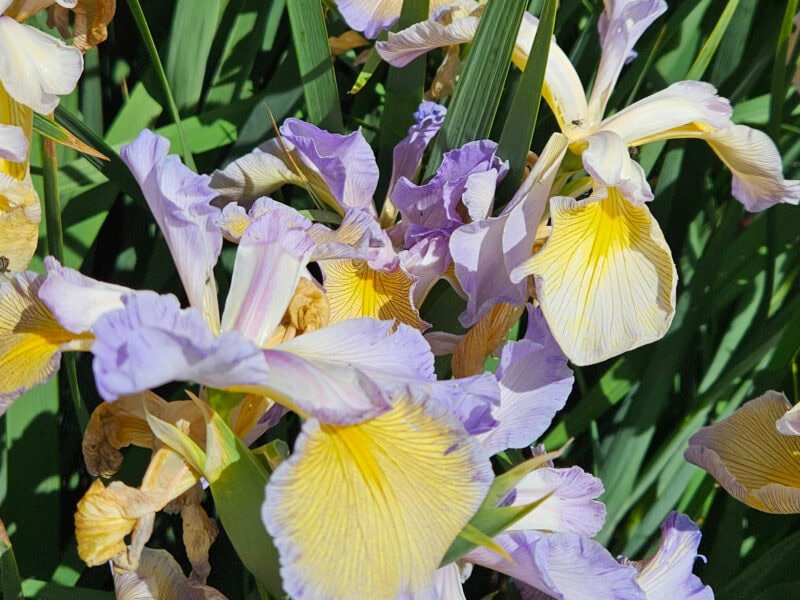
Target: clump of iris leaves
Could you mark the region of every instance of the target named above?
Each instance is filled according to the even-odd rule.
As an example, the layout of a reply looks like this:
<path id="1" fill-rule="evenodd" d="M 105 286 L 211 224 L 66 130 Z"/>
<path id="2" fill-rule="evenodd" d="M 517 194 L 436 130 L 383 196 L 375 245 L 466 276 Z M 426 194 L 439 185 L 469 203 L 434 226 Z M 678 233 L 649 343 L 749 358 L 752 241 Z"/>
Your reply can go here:
<path id="1" fill-rule="evenodd" d="M 795 558 L 800 549 L 800 518 L 757 513 L 720 491 L 708 474 L 683 461 L 682 451 L 690 434 L 768 388 L 783 390 L 797 402 L 796 360 L 800 347 L 800 229 L 785 205 L 753 217 L 730 198 L 730 176 L 705 145 L 675 141 L 647 145 L 638 157 L 659 199 L 651 207 L 673 250 L 680 276 L 676 317 L 665 339 L 601 364 L 575 369 L 576 386 L 562 414 L 543 442 L 554 449 L 574 437 L 562 460 L 582 466 L 604 480 L 608 519 L 597 539 L 615 554 L 646 556 L 658 538 L 658 527 L 673 508 L 700 522 L 707 565 L 695 569 L 720 599 L 792 597 L 800 584 Z M 86 72 L 74 93 L 63 98 L 55 116 L 59 123 L 109 156 L 110 162 L 95 161 L 59 147 L 57 179 L 62 221 L 47 213 L 38 254 L 30 268 L 41 271 L 43 255 L 61 252 L 63 262 L 97 279 L 180 294 L 180 285 L 164 243 L 132 179 L 113 151 L 148 127 L 169 138 L 198 172 L 211 173 L 275 134 L 271 118 L 301 117 L 332 131 L 348 132 L 361 127 L 387 174 L 393 145 L 403 136 L 442 55 L 436 52 L 402 70 L 378 65 L 357 95 L 348 92 L 363 74 L 354 51 L 321 63 L 315 53 L 328 46 L 323 36 L 341 34 L 348 28 L 332 9 L 320 29 L 316 0 L 273 0 L 203 0 L 142 0 L 141 7 L 167 76 L 161 78 L 134 15 L 139 1 L 120 2 L 106 43 L 86 54 Z M 96 599 L 113 598 L 109 569 L 85 567 L 76 554 L 73 523 L 75 505 L 90 481 L 80 454 L 82 409 L 90 411 L 99 403 L 91 377 L 90 357 L 81 357 L 76 366 L 25 395 L 0 422 L 0 515 L 8 528 L 25 593 L 38 597 Z M 622 106 L 676 81 L 695 78 L 711 82 L 735 106 L 734 121 L 767 130 L 782 152 L 786 178 L 800 178 L 800 95 L 789 83 L 797 62 L 797 49 L 787 57 L 789 29 L 786 16 L 797 13 L 797 0 L 782 3 L 751 0 L 676 2 L 636 45 L 639 56 L 624 72 L 608 106 Z M 544 103 L 537 117 L 538 91 L 517 87 L 522 76 L 515 68 L 496 70 L 489 55 L 472 57 L 474 76 L 461 79 L 450 108 L 447 148 L 486 137 L 496 140 L 519 170 L 528 148 L 541 148 L 555 121 Z M 596 68 L 597 20 L 604 6 L 600 0 L 561 0 L 553 32 L 585 82 Z M 210 584 L 232 598 L 246 597 L 254 588 L 223 531 L 211 550 Z M 456 332 L 461 300 L 443 287 L 435 289 L 422 308 L 422 318 Z M 178 518 L 160 514 L 150 546 L 166 548 L 184 562 Z M 498 591 L 507 598 L 503 579 L 478 570 L 467 583 L 468 598 Z M 146 451 L 130 449 L 119 477 L 136 486 L 149 459 Z M 305 192 L 294 187 L 278 197 L 298 208 L 314 208 Z M 32 160 L 35 182 L 44 198 L 42 159 L 35 139 Z M 287 418 L 273 434 L 292 441 L 299 423 Z M 496 29 L 491 53 L 513 40 L 514 32 Z M 229 277 L 235 248 L 224 248 L 221 288 Z M 294 46 L 292 33 L 302 27 L 318 42 Z M 509 453 L 495 465 L 500 470 L 525 458 L 522 453 Z M 303 80 L 301 71 L 320 63 L 326 76 Z M 183 394 L 180 385 L 159 389 L 166 399 Z M 531 0 L 529 10 L 538 15 L 546 2 Z M 167 85 L 177 110 L 169 109 Z"/>

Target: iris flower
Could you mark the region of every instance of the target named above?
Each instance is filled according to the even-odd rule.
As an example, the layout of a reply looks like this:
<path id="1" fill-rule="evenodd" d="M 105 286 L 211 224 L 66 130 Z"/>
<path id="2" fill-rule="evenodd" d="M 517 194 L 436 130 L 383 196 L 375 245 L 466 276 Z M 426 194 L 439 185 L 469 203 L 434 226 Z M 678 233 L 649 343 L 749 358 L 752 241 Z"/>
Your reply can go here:
<path id="1" fill-rule="evenodd" d="M 510 281 L 495 288 L 499 297 L 532 274 L 538 299 L 561 347 L 575 364 L 595 363 L 663 337 L 673 318 L 677 276 L 669 248 L 646 203 L 654 198 L 641 167 L 629 157 L 628 149 L 654 141 L 677 138 L 704 139 L 733 173 L 732 195 L 751 211 L 761 211 L 777 203 L 800 203 L 800 182 L 783 179 L 778 151 L 765 133 L 731 122 L 731 108 L 709 83 L 680 81 L 607 117 L 607 104 L 624 64 L 634 56 L 633 47 L 644 31 L 667 8 L 663 0 L 607 0 L 599 24 L 602 54 L 589 100 L 573 66 L 555 43 L 551 44 L 543 93 L 554 114 L 571 152 L 580 156 L 594 191 L 583 201 L 564 196 L 551 198 L 549 214 L 553 229 L 540 252 L 511 266 Z M 378 52 L 390 63 L 399 67 L 434 47 L 468 42 L 474 37 L 479 18 L 471 17 L 446 25 L 427 20 L 377 43 Z M 526 13 L 512 60 L 523 69 L 538 21 Z M 467 325 L 480 318 L 480 309 L 463 315 L 462 321 Z"/>
<path id="2" fill-rule="evenodd" d="M 768 513 L 800 513 L 800 426 L 800 409 L 792 407 L 783 393 L 769 391 L 761 396 L 746 403 L 727 418 L 702 429 L 692 436 L 685 454 L 687 460 L 709 472 L 730 495 L 749 506 Z"/>

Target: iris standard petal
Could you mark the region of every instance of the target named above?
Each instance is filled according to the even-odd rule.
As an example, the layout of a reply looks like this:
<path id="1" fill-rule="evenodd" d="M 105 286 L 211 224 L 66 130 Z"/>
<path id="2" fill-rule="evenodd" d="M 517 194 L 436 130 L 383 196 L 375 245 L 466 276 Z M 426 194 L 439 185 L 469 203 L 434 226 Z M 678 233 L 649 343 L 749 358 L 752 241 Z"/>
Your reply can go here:
<path id="1" fill-rule="evenodd" d="M 598 25 L 602 50 L 600 63 L 589 101 L 589 116 L 597 120 L 601 119 L 612 91 L 623 67 L 632 57 L 633 47 L 644 32 L 668 8 L 665 0 L 605 0 L 605 9 L 600 17 Z"/>
<path id="2" fill-rule="evenodd" d="M 657 223 L 646 206 L 634 206 L 624 198 L 616 188 L 608 188 L 606 198 L 579 201 L 566 197 L 551 198 L 552 233 L 541 251 L 533 257 L 530 266 L 535 276 L 537 295 L 553 335 L 572 362 L 580 365 L 593 364 L 661 338 L 669 328 L 674 312 L 677 275 L 668 245 Z"/>
<path id="3" fill-rule="evenodd" d="M 285 591 L 296 599 L 429 597 L 432 593 L 434 573 L 452 541 L 478 508 L 493 476 L 488 458 L 473 438 L 469 437 L 455 418 L 435 402 L 406 392 L 395 399 L 393 410 L 375 419 L 347 427 L 327 425 L 314 420 L 305 422 L 292 456 L 275 470 L 267 487 L 262 517 L 279 551 Z"/>
<path id="4" fill-rule="evenodd" d="M 402 6 L 402 0 L 336 0 L 337 7 L 349 26 L 358 31 L 363 31 L 366 37 L 372 39 L 376 37 L 380 31 L 390 28 L 399 18 Z M 434 15 L 443 7 L 451 4 L 453 0 L 429 0 L 429 12 Z"/>
<path id="5" fill-rule="evenodd" d="M 409 128 L 407 136 L 398 143 L 393 150 L 392 174 L 390 179 L 387 196 L 391 197 L 395 183 L 402 177 L 412 180 L 414 179 L 426 148 L 443 124 L 446 111 L 445 106 L 429 101 L 423 101 L 414 115 L 415 123 Z"/>
<path id="6" fill-rule="evenodd" d="M 144 129 L 134 142 L 123 147 L 120 153 L 122 159 L 132 172 L 143 192 L 149 207 L 164 236 L 191 305 L 200 310 L 211 328 L 217 330 L 219 326 L 219 314 L 216 285 L 213 270 L 222 248 L 222 235 L 216 223 L 220 216 L 220 210 L 209 203 L 217 194 L 208 187 L 208 175 L 197 175 L 183 165 L 176 155 L 169 155 L 169 140 Z"/>
<path id="7" fill-rule="evenodd" d="M 451 23 L 446 25 L 430 20 L 417 23 L 397 33 L 389 33 L 387 40 L 377 42 L 375 47 L 379 55 L 392 66 L 399 67 L 405 66 L 418 57 L 435 48 L 471 42 L 475 35 L 480 19 L 477 15 L 453 19 Z"/>
<path id="8" fill-rule="evenodd" d="M 233 330 L 217 338 L 208 327 L 199 311 L 193 308 L 182 310 L 175 296 L 161 296 L 146 290 L 124 297 L 125 310 L 112 311 L 98 319 L 93 328 L 96 339 L 91 351 L 94 355 L 93 369 L 99 394 L 107 401 L 155 387 L 171 381 L 195 381 L 217 388 L 263 385 L 267 377 L 267 364 L 259 348 Z"/>
<path id="9" fill-rule="evenodd" d="M 544 500 L 533 510 L 506 530 L 507 532 L 530 530 L 571 533 L 586 537 L 592 537 L 602 528 L 606 514 L 605 505 L 594 500 L 604 492 L 604 486 L 600 480 L 585 472 L 579 467 L 575 466 L 570 468 L 554 468 L 544 467 L 534 470 L 523 478 L 515 487 L 516 494 L 512 505 L 516 506 Z"/>
<path id="10" fill-rule="evenodd" d="M 59 96 L 69 94 L 75 87 L 83 71 L 83 57 L 80 51 L 41 31 L 30 26 L 21 24 L 7 16 L 0 16 L 0 81 L 14 100 L 44 114 L 52 113 L 59 101 Z"/>
<path id="11" fill-rule="evenodd" d="M 237 331 L 260 347 L 265 347 L 283 317 L 313 251 L 314 243 L 307 231 L 311 223 L 291 208 L 280 205 L 281 209 L 271 210 L 258 217 L 249 224 L 239 243 L 229 291 L 222 320 L 222 331 Z"/>
<path id="12" fill-rule="evenodd" d="M 318 174 L 325 182 L 330 189 L 337 204 L 333 207 L 343 214 L 346 207 L 361 207 L 374 212 L 373 196 L 378 182 L 378 167 L 371 148 L 359 130 L 348 135 L 332 134 L 304 121 L 292 118 L 285 120 L 280 129 L 283 139 L 291 144 L 303 165 Z"/>
<path id="13" fill-rule="evenodd" d="M 516 342 L 509 342 L 504 348 L 496 374 L 500 387 L 500 406 L 493 410 L 493 415 L 499 422 L 498 426 L 482 437 L 481 442 L 491 455 L 508 448 L 523 448 L 529 446 L 547 430 L 556 412 L 564 406 L 574 384 L 574 375 L 567 365 L 567 359 L 550 332 L 541 310 L 528 305 L 528 327 L 524 338 Z"/>
<path id="14" fill-rule="evenodd" d="M 708 586 L 704 586 L 702 582 L 692 571 L 697 558 L 705 559 L 697 551 L 701 537 L 698 527 L 689 517 L 672 511 L 661 527 L 661 543 L 655 555 L 643 561 L 623 561 L 639 570 L 636 580 L 645 592 L 647 600 L 714 600 L 713 590 Z"/>
<path id="15" fill-rule="evenodd" d="M 690 438 L 689 446 L 684 455 L 688 461 L 708 471 L 730 495 L 749 506 L 765 512 L 786 514 L 800 512 L 800 437 L 784 435 L 777 430 L 776 423 L 791 407 L 784 395 L 769 390 L 763 395 L 746 403 L 727 418 L 717 423 L 703 428 Z"/>
<path id="16" fill-rule="evenodd" d="M 494 539 L 514 560 L 512 564 L 494 551 L 480 547 L 467 554 L 466 560 L 509 575 L 559 600 L 574 600 L 588 598 L 595 600 L 645 600 L 644 593 L 634 580 L 636 570 L 628 566 L 621 565 L 597 542 L 569 533 L 545 533 L 534 531 L 528 531 L 500 535 Z"/>

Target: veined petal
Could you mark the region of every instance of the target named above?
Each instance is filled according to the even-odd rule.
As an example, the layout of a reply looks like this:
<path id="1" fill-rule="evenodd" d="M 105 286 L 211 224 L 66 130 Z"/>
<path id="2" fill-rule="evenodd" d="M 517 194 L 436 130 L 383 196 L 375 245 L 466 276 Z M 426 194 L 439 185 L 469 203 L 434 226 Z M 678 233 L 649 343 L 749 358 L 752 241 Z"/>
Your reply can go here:
<path id="1" fill-rule="evenodd" d="M 567 359 L 550 332 L 541 310 L 528 305 L 528 325 L 524 338 L 516 342 L 509 342 L 503 349 L 501 360 L 496 372 L 500 387 L 500 406 L 493 410 L 493 415 L 499 422 L 498 426 L 483 436 L 481 441 L 488 453 L 493 454 L 508 448 L 527 448 L 547 430 L 556 412 L 564 406 L 573 386 L 574 375 L 567 365 Z"/>
<path id="2" fill-rule="evenodd" d="M 732 109 L 728 100 L 717 95 L 717 90 L 713 85 L 698 81 L 681 81 L 673 84 L 624 108 L 600 124 L 599 131 L 612 131 L 619 135 L 628 146 L 635 146 L 672 137 L 671 130 L 690 127 L 697 131 L 705 131 L 729 126 L 732 113 Z"/>
<path id="3" fill-rule="evenodd" d="M 12 272 L 19 272 L 26 269 L 37 247 L 41 217 L 41 210 L 38 196 L 30 181 L 29 175 L 24 181 L 19 181 L 0 172 L 0 206 L 6 203 L 7 209 L 0 208 L 0 255 L 8 259 L 8 270 Z"/>
<path id="4" fill-rule="evenodd" d="M 717 423 L 703 428 L 690 438 L 689 446 L 684 455 L 686 460 L 708 471 L 730 495 L 750 506 L 764 512 L 785 514 L 800 512 L 800 437 L 784 435 L 777 430 L 776 423 L 791 407 L 784 395 L 770 391 L 746 403 L 727 418 Z"/>
<path id="5" fill-rule="evenodd" d="M 710 586 L 704 586 L 700 579 L 691 572 L 697 557 L 705 560 L 703 556 L 696 553 L 702 536 L 697 526 L 688 516 L 672 511 L 661 527 L 661 543 L 655 555 L 643 561 L 630 561 L 626 559 L 622 563 L 631 565 L 639 571 L 636 580 L 645 592 L 647 600 L 671 600 L 679 598 L 687 600 L 714 600 L 714 595 Z"/>
<path id="6" fill-rule="evenodd" d="M 15 101 L 0 81 L 0 122 L 7 126 L 14 126 L 19 128 L 26 140 L 31 140 L 33 129 L 33 111 L 30 107 Z M 29 165 L 29 153 L 26 152 L 20 161 L 12 160 L 0 155 L 0 173 L 28 186 L 34 188 L 30 182 Z M 26 146 L 29 146 L 29 141 L 26 141 Z M 9 187 L 5 183 L 2 187 Z M 38 195 L 35 203 L 38 203 Z"/>
<path id="7" fill-rule="evenodd" d="M 259 346 L 265 347 L 283 317 L 312 253 L 314 242 L 307 232 L 310 222 L 288 206 L 267 212 L 250 223 L 240 241 L 222 321 L 222 331 L 236 330 Z"/>
<path id="8" fill-rule="evenodd" d="M 224 170 L 215 170 L 211 177 L 210 186 L 213 189 L 229 202 L 251 203 L 259 197 L 267 195 L 287 183 L 305 187 L 305 180 L 291 168 L 283 158 L 284 152 L 277 140 L 272 139 L 262 144 L 251 152 L 230 163 Z"/>
<path id="9" fill-rule="evenodd" d="M 504 302 L 496 305 L 489 311 L 472 327 L 467 332 L 453 353 L 451 364 L 451 369 L 454 377 L 458 378 L 478 374 L 483 372 L 486 359 L 498 350 L 507 337 L 510 330 L 522 314 L 523 306 L 516 307 Z"/>
<path id="10" fill-rule="evenodd" d="M 377 186 L 379 174 L 377 164 L 371 148 L 359 130 L 347 135 L 333 134 L 298 119 L 289 118 L 285 121 L 280 129 L 283 138 L 293 146 L 302 164 L 322 178 L 330 189 L 337 204 L 333 206 L 343 214 L 346 207 L 361 207 L 374 212 L 373 195 Z"/>
<path id="11" fill-rule="evenodd" d="M 281 464 L 269 480 L 262 515 L 279 551 L 285 591 L 298 600 L 337 598 L 406 598 L 431 596 L 434 573 L 453 539 L 477 510 L 493 476 L 488 458 L 453 416 L 435 402 L 406 393 L 396 398 L 393 410 L 373 420 L 347 427 L 321 424 L 315 420 L 305 422 L 291 458 Z"/>
<path id="12" fill-rule="evenodd" d="M 22 129 L 16 126 L 10 125 L 0 125 L 0 158 L 15 162 L 22 162 L 26 160 L 28 149 L 28 141 Z"/>
<path id="13" fill-rule="evenodd" d="M 553 39 L 550 45 L 542 94 L 555 116 L 561 130 L 571 139 L 580 139 L 593 124 L 589 122 L 588 111 L 585 91 L 578 75 L 569 58 Z M 512 56 L 512 60 L 521 70 L 525 68 L 539 22 L 537 18 L 525 12 Z"/>
<path id="14" fill-rule="evenodd" d="M 446 25 L 430 20 L 417 23 L 397 33 L 389 33 L 387 41 L 380 41 L 376 43 L 375 47 L 379 55 L 392 66 L 399 67 L 405 66 L 418 57 L 435 48 L 471 42 L 475 35 L 480 18 L 475 15 L 454 19 L 451 24 Z"/>
<path id="15" fill-rule="evenodd" d="M 12 17 L 0 16 L 0 80 L 12 98 L 38 112 L 46 114 L 53 112 L 61 95 L 69 94 L 75 87 L 83 69 L 83 58 L 80 51 L 41 31 L 30 26 L 17 23 Z"/>
<path id="16" fill-rule="evenodd" d="M 413 294 L 415 279 L 404 271 L 399 265 L 395 269 L 386 272 L 373 269 L 364 260 L 340 259 L 321 261 L 319 265 L 323 273 L 326 294 L 330 307 L 330 323 L 337 323 L 361 317 L 370 317 L 380 320 L 395 320 L 419 329 L 424 329 L 429 325 L 420 319 L 418 310 L 413 301 Z"/>
<path id="17" fill-rule="evenodd" d="M 379 31 L 390 28 L 399 18 L 402 6 L 402 0 L 336 0 L 337 7 L 347 23 L 354 29 L 358 31 L 363 31 L 366 37 L 372 39 L 377 37 Z M 430 0 L 430 14 L 436 14 L 441 7 L 451 4 L 453 0 Z"/>
<path id="18" fill-rule="evenodd" d="M 200 310 L 212 329 L 219 329 L 219 314 L 216 285 L 213 270 L 222 248 L 222 235 L 216 223 L 221 211 L 209 203 L 217 195 L 208 186 L 209 176 L 197 175 L 184 166 L 176 155 L 167 156 L 169 149 L 169 140 L 144 129 L 134 142 L 122 148 L 120 155 L 133 174 L 142 190 L 149 207 L 165 238 L 191 305 Z"/>
<path id="19" fill-rule="evenodd" d="M 316 244 L 311 260 L 318 261 L 329 259 L 370 259 L 377 249 L 384 246 L 384 237 L 379 225 L 369 210 L 358 208 L 348 208 L 340 225 L 334 231 L 319 223 L 313 225 L 308 232 Z"/>
<path id="20" fill-rule="evenodd" d="M 614 187 L 618 188 L 623 197 L 635 205 L 641 205 L 652 200 L 654 196 L 648 183 L 642 167 L 630 157 L 627 147 L 621 137 L 614 132 L 606 130 L 592 134 L 584 141 L 589 145 L 581 155 L 584 167 L 593 179 L 602 183 L 604 187 Z"/>
<path id="21" fill-rule="evenodd" d="M 667 8 L 665 0 L 605 0 L 605 9 L 598 22 L 602 51 L 599 68 L 589 101 L 589 116 L 598 121 L 602 118 L 609 98 L 624 65 L 634 57 L 633 47 L 644 32 Z"/>
<path id="22" fill-rule="evenodd" d="M 102 315 L 114 310 L 120 310 L 124 308 L 122 297 L 135 291 L 130 288 L 98 281 L 83 275 L 76 270 L 63 267 L 54 257 L 45 257 L 47 276 L 39 292 L 39 298 L 45 303 L 61 326 L 74 333 L 90 332 L 95 321 Z"/>
<path id="23" fill-rule="evenodd" d="M 606 198 L 578 202 L 568 197 L 551 198 L 552 233 L 542 250 L 533 257 L 531 265 L 535 278 L 538 299 L 554 337 L 571 361 L 579 365 L 593 364 L 661 338 L 669 328 L 674 312 L 677 275 L 670 251 L 661 231 L 646 206 L 634 206 L 624 198 L 616 188 L 608 188 Z"/>
<path id="24" fill-rule="evenodd" d="M 494 551 L 480 547 L 467 554 L 465 559 L 511 576 L 559 600 L 590 598 L 594 600 L 645 600 L 644 593 L 634 580 L 636 570 L 628 566 L 621 565 L 597 542 L 569 533 L 544 533 L 531 531 L 499 535 L 494 540 L 510 555 L 514 562 L 510 563 Z"/>
<path id="25" fill-rule="evenodd" d="M 67 344 L 74 341 L 91 340 L 91 336 L 77 336 L 62 328 L 37 295 L 45 277 L 31 272 L 14 274 L 8 281 L 0 283 L 0 370 L 3 374 L 0 387 L 0 415 L 4 414 L 12 402 L 27 390 L 48 380 L 59 367 L 61 350 Z"/>
<path id="26" fill-rule="evenodd" d="M 750 212 L 759 212 L 779 203 L 786 203 L 797 205 L 800 201 L 800 181 L 783 179 L 781 158 L 772 140 L 763 132 L 741 125 L 734 125 L 729 127 L 708 133 L 702 136 L 733 174 L 732 193 Z"/>
<path id="27" fill-rule="evenodd" d="M 392 333 L 394 322 L 369 319 L 353 319 L 304 334 L 264 352 L 271 371 L 265 393 L 303 414 L 310 415 L 328 423 L 351 424 L 382 413 L 389 408 L 388 394 L 404 381 L 431 382 L 435 380 L 433 373 L 433 357 L 427 344 L 418 331 L 402 324 Z"/>
<path id="28" fill-rule="evenodd" d="M 534 470 L 522 479 L 515 487 L 516 495 L 512 505 L 518 506 L 538 501 L 550 494 L 545 500 L 529 513 L 506 530 L 506 532 L 532 530 L 571 533 L 586 537 L 592 537 L 602 528 L 606 514 L 605 505 L 594 500 L 605 491 L 600 480 L 585 472 L 579 467 L 575 466 L 570 468 L 554 468 L 544 467 Z"/>
<path id="29" fill-rule="evenodd" d="M 122 299 L 126 309 L 109 312 L 98 319 L 93 328 L 96 339 L 91 351 L 94 355 L 93 369 L 99 393 L 107 401 L 155 387 L 174 380 L 183 381 L 193 380 L 217 388 L 264 384 L 267 377 L 267 365 L 259 348 L 233 330 L 216 338 L 195 308 L 182 310 L 175 296 L 160 296 L 150 291 L 135 293 Z"/>
<path id="30" fill-rule="evenodd" d="M 463 581 L 459 565 L 455 563 L 451 563 L 437 570 L 435 576 L 435 597 L 438 600 L 467 600 L 463 590 Z"/>

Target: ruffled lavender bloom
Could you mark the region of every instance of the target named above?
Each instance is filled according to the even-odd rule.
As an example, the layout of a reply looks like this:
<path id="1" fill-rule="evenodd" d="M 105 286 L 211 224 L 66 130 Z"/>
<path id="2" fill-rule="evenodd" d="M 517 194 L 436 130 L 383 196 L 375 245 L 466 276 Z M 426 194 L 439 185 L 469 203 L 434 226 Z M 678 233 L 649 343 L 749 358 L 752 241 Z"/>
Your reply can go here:
<path id="1" fill-rule="evenodd" d="M 404 177 L 410 180 L 414 179 L 427 146 L 442 126 L 447 108 L 434 102 L 423 101 L 413 115 L 415 122 L 409 129 L 407 136 L 396 145 L 393 151 L 393 164 L 388 196 L 391 197 L 395 184 L 400 178 Z"/>
<path id="2" fill-rule="evenodd" d="M 714 596 L 712 589 L 703 583 L 692 571 L 696 559 L 701 558 L 704 562 L 706 558 L 697 553 L 701 538 L 701 534 L 696 524 L 687 516 L 673 511 L 669 515 L 661 527 L 661 543 L 655 555 L 642 561 L 631 561 L 625 558 L 621 559 L 622 564 L 630 565 L 636 568 L 638 572 L 636 579 L 645 592 L 647 600 L 671 600 L 679 598 L 683 600 L 713 600 Z"/>

